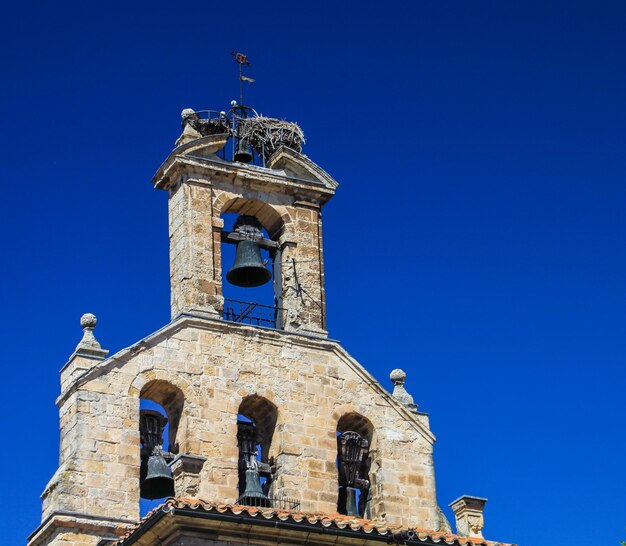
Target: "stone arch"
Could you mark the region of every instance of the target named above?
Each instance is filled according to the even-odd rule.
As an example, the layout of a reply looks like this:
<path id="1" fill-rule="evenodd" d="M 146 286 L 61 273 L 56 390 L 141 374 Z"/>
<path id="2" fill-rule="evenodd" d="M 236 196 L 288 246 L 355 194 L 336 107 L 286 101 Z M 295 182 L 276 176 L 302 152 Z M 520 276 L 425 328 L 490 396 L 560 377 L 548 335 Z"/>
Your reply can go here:
<path id="1" fill-rule="evenodd" d="M 265 260 L 264 272 L 255 272 L 254 268 L 242 273 L 243 285 L 235 281 L 228 282 L 230 271 L 227 261 L 236 262 L 239 250 L 239 242 L 235 247 L 222 239 L 220 244 L 214 245 L 213 256 L 216 279 L 219 284 L 223 317 L 227 320 L 244 321 L 254 325 L 283 329 L 285 325 L 285 313 L 283 309 L 283 299 L 287 278 L 285 274 L 284 262 L 285 243 L 292 243 L 294 239 L 293 233 L 294 225 L 283 203 L 273 202 L 269 204 L 256 199 L 243 197 L 232 193 L 221 193 L 214 199 L 213 210 L 214 218 L 218 218 L 223 234 L 227 219 L 224 215 L 233 215 L 248 225 L 253 232 L 260 228 L 262 232 L 254 234 L 271 240 L 276 244 L 262 246 L 261 260 Z M 268 286 L 256 291 L 241 293 L 237 287 L 255 287 Z M 240 301 L 248 301 L 252 298 L 258 306 L 253 309 L 245 307 Z M 232 228 L 236 231 L 243 228 L 235 223 Z M 253 217 L 257 222 L 249 220 Z"/>
<path id="2" fill-rule="evenodd" d="M 234 213 L 242 215 L 248 215 L 256 217 L 267 232 L 270 238 L 277 240 L 287 229 L 292 222 L 288 213 L 284 212 L 281 214 L 276 207 L 259 200 L 246 198 L 222 193 L 214 200 L 214 213 L 216 217 L 226 213 Z"/>
<path id="3" fill-rule="evenodd" d="M 269 452 L 278 418 L 278 410 L 277 406 L 265 398 L 256 394 L 251 394 L 243 398 L 238 409 L 237 422 L 238 478 L 239 496 L 245 504 L 250 500 L 244 496 L 254 490 L 257 479 L 256 488 L 261 487 L 264 495 L 270 495 L 274 476 L 272 469 Z M 257 475 L 250 473 L 256 468 Z"/>
<path id="4" fill-rule="evenodd" d="M 379 421 L 373 416 L 369 417 L 365 417 L 365 413 L 362 409 L 354 405 L 350 404 L 336 407 L 332 415 L 333 420 L 335 424 L 335 431 L 342 432 L 349 430 L 346 426 L 353 425 L 358 429 L 351 429 L 360 434 L 366 433 L 365 437 L 368 439 L 370 446 L 370 452 L 377 449 L 378 436 L 377 432 L 380 427 Z"/>
<path id="5" fill-rule="evenodd" d="M 349 412 L 342 415 L 337 422 L 337 432 L 341 433 L 349 431 L 355 431 L 366 439 L 371 447 L 374 435 L 374 426 L 370 420 L 357 412 Z"/>
<path id="6" fill-rule="evenodd" d="M 130 397 L 138 397 L 147 384 L 156 380 L 169 383 L 174 387 L 178 389 L 183 393 L 186 400 L 190 400 L 193 394 L 191 389 L 192 385 L 182 375 L 167 369 L 151 367 L 149 362 L 142 365 L 143 371 L 138 372 L 131 384 L 128 393 Z"/>

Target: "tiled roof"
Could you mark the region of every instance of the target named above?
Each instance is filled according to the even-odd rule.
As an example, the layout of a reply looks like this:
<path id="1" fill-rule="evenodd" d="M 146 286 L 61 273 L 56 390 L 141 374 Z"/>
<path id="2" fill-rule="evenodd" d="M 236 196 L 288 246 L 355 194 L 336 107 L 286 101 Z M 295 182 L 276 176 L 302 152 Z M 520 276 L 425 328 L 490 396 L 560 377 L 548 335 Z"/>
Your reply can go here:
<path id="1" fill-rule="evenodd" d="M 418 543 L 430 542 L 443 545 L 464 546 L 516 546 L 477 538 L 462 537 L 458 535 L 419 528 L 411 529 L 405 529 L 400 525 L 387 524 L 383 522 L 348 516 L 336 513 L 329 514 L 247 506 L 204 501 L 199 499 L 185 498 L 170 498 L 164 503 L 147 514 L 135 529 L 125 535 L 117 544 L 121 545 L 141 527 L 143 523 L 158 511 L 171 512 L 177 509 L 184 509 L 207 513 L 227 514 L 267 520 L 280 521 L 319 527 L 358 532 L 366 535 L 383 536 L 388 537 L 390 543 L 394 542 L 403 543 L 407 538 L 400 538 L 400 533 L 406 532 L 413 533 L 411 541 Z M 393 540 L 395 535 L 399 536 L 397 540 Z"/>

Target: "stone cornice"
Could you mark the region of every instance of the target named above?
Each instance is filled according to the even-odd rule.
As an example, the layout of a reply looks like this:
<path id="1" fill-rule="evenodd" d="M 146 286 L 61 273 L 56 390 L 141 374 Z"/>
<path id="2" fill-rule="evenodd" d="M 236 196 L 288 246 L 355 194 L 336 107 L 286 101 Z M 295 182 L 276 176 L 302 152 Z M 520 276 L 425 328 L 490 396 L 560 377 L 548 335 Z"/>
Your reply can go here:
<path id="1" fill-rule="evenodd" d="M 138 522 L 131 520 L 64 511 L 55 511 L 42 521 L 38 528 L 28 537 L 28 546 L 38 546 L 46 543 L 46 539 L 56 530 L 60 528 L 64 528 L 76 532 L 82 532 L 104 538 L 115 540 L 134 527 Z"/>
<path id="2" fill-rule="evenodd" d="M 261 190 L 291 194 L 297 197 L 306 197 L 324 203 L 334 195 L 337 183 L 327 175 L 324 177 L 311 168 L 311 180 L 288 175 L 284 171 L 225 161 L 216 156 L 204 157 L 180 154 L 178 149 L 173 151 L 161 166 L 152 179 L 155 189 L 169 189 L 175 186 L 184 175 L 200 174 L 212 180 L 217 176 L 226 177 L 235 185 L 246 184 L 256 186 Z M 323 170 L 315 166 L 320 172 L 325 174 Z M 312 179 L 315 172 L 318 179 Z"/>
<path id="3" fill-rule="evenodd" d="M 309 178 L 305 175 L 311 176 L 315 179 L 320 181 L 332 189 L 337 189 L 339 185 L 330 175 L 306 156 L 282 145 L 267 161 L 267 166 L 272 169 L 282 169 L 301 172 L 299 178 Z"/>

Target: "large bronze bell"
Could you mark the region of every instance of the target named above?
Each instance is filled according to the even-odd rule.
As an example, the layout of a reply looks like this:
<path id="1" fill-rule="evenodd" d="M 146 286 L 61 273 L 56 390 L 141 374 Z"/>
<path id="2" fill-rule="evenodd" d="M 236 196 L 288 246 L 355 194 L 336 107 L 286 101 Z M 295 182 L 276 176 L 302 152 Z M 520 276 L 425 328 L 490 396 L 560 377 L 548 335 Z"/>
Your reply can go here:
<path id="1" fill-rule="evenodd" d="M 242 287 L 255 287 L 263 285 L 271 279 L 272 275 L 270 271 L 265 267 L 260 250 L 260 245 L 255 240 L 242 240 L 237 243 L 235 261 L 233 267 L 226 273 L 226 278 L 231 284 Z"/>
<path id="2" fill-rule="evenodd" d="M 163 455 L 162 449 L 158 445 L 154 450 L 153 454 L 147 460 L 145 477 L 140 483 L 140 494 L 142 498 L 149 499 L 159 499 L 174 496 L 174 481 L 168 464 Z"/>
<path id="3" fill-rule="evenodd" d="M 244 139 L 240 138 L 237 143 L 237 147 L 234 158 L 235 161 L 245 163 L 250 163 L 253 158 L 250 147 L 249 143 Z"/>

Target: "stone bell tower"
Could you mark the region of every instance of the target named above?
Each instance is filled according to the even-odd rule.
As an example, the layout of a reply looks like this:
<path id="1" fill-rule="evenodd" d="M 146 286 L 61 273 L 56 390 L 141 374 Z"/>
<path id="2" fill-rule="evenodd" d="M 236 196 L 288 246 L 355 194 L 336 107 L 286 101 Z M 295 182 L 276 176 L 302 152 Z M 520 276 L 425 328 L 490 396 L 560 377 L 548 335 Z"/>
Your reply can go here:
<path id="1" fill-rule="evenodd" d="M 184 111 L 183 116 L 184 131 L 178 146 L 161 166 L 154 178 L 155 188 L 168 191 L 172 320 L 182 314 L 222 317 L 224 311 L 221 248 L 223 242 L 237 243 L 244 236 L 241 232 L 225 233 L 222 215 L 229 212 L 256 219 L 269 237 L 256 239 L 271 254 L 276 307 L 276 323 L 282 330 L 327 336 L 326 326 L 321 213 L 322 206 L 333 196 L 338 185 L 328 174 L 299 152 L 301 139 L 299 129 L 295 124 L 255 117 L 242 118 L 239 132 L 246 128 L 251 135 L 240 142 L 254 142 L 265 166 L 223 160 L 230 153 L 225 149 L 229 133 L 217 132 L 230 124 L 226 118 L 215 117 L 202 119 L 194 111 Z M 281 142 L 272 140 L 271 132 L 281 133 Z M 269 135 L 262 143 L 255 132 Z"/>
<path id="2" fill-rule="evenodd" d="M 484 498 L 464 496 L 452 503 L 463 538 L 453 534 L 437 502 L 433 458 L 434 437 L 428 419 L 404 387 L 406 372 L 390 369 L 393 392 L 388 392 L 337 342 L 327 337 L 321 210 L 336 191 L 338 183 L 302 153 L 303 133 L 296 124 L 260 116 L 250 108 L 235 103 L 229 112 L 184 110 L 182 135 L 153 178 L 154 188 L 168 192 L 171 295 L 171 322 L 131 346 L 109 356 L 95 337 L 96 317 L 88 313 L 82 317 L 83 338 L 61 371 L 59 467 L 43 491 L 42 522 L 29 538 L 29 545 L 127 546 L 265 545 L 279 542 L 314 546 L 388 543 L 496 545 L 482 539 Z M 234 302 L 224 297 L 225 283 L 251 287 L 272 282 L 273 305 Z M 222 252 L 226 245 L 236 245 L 236 261 L 225 273 Z M 155 500 L 161 504 L 141 520 L 140 499 Z M 235 212 L 237 220 L 227 228 L 223 215 Z"/>

